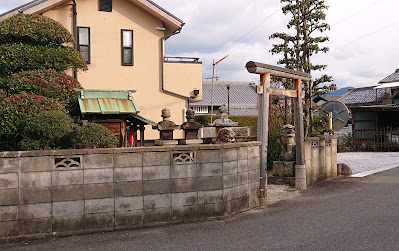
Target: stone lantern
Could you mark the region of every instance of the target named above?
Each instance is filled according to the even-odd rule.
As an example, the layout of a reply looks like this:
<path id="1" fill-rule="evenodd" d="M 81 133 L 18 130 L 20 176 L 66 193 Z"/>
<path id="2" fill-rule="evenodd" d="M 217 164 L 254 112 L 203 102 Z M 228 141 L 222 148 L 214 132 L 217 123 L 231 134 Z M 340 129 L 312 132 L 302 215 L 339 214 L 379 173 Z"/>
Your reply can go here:
<path id="1" fill-rule="evenodd" d="M 238 122 L 234 122 L 230 119 L 228 117 L 228 108 L 225 106 L 221 106 L 218 110 L 220 114 L 220 118 L 215 120 L 213 123 L 209 124 L 210 126 L 215 127 L 216 127 L 216 134 L 222 129 L 226 127 L 234 127 L 238 125 Z"/>
<path id="2" fill-rule="evenodd" d="M 160 132 L 160 140 L 155 140 L 155 145 L 177 145 L 178 141 L 173 139 L 173 131 L 180 128 L 178 127 L 180 126 L 176 125 L 173 121 L 170 121 L 171 114 L 169 109 L 165 107 L 162 111 L 162 115 L 163 121 L 157 122 L 159 123 L 151 128 L 156 129 Z"/>
<path id="3" fill-rule="evenodd" d="M 184 131 L 185 138 L 184 140 L 180 140 L 180 144 L 186 145 L 191 144 L 202 144 L 203 140 L 198 138 L 199 130 L 201 127 L 202 129 L 202 125 L 194 120 L 195 113 L 193 110 L 189 109 L 188 111 L 187 109 L 186 116 L 187 122 L 186 122 L 181 125 L 181 129 L 185 130 Z"/>
<path id="4" fill-rule="evenodd" d="M 285 125 L 281 128 L 281 152 L 279 156 L 279 161 L 273 161 L 273 176 L 280 178 L 295 177 L 295 172 L 294 174 L 295 168 L 296 153 L 295 134 L 295 127 L 289 124 Z"/>

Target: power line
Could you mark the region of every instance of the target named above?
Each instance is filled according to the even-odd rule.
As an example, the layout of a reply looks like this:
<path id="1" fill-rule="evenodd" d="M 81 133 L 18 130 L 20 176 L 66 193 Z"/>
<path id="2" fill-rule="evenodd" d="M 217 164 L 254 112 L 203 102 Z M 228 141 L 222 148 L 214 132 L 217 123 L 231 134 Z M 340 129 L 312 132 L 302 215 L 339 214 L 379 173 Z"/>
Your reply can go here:
<path id="1" fill-rule="evenodd" d="M 225 47 L 227 49 L 223 49 L 223 51 L 226 51 L 232 47 L 232 46 L 245 37 L 260 26 L 261 25 L 273 16 L 279 11 L 281 10 L 280 6 L 278 9 L 265 19 L 259 23 L 253 28 L 246 33 L 235 41 L 230 45 Z"/>
<path id="2" fill-rule="evenodd" d="M 339 48 L 344 47 L 358 41 L 371 36 L 382 31 L 398 24 L 399 24 L 399 21 L 396 22 L 392 24 L 382 28 L 378 30 L 363 36 L 346 44 L 341 45 L 336 47 L 332 50 L 330 51 L 333 51 Z"/>
<path id="3" fill-rule="evenodd" d="M 246 33 L 236 40 L 231 44 L 227 46 L 225 46 L 222 50 L 218 50 L 220 51 L 216 53 L 219 53 L 223 51 L 226 52 L 234 45 L 239 41 L 245 37 L 260 26 L 268 20 L 278 12 L 282 9 L 281 8 L 280 6 L 279 8 L 266 18 L 259 23 L 254 27 Z M 245 69 L 241 69 L 237 72 L 244 70 Z M 220 76 L 219 77 L 220 79 Z"/>
<path id="4" fill-rule="evenodd" d="M 370 5 L 365 8 L 364 8 L 353 14 L 349 16 L 344 18 L 330 26 L 334 26 L 354 16 L 373 6 L 380 2 L 384 1 L 385 0 L 380 0 L 376 2 L 374 2 L 374 3 Z"/>

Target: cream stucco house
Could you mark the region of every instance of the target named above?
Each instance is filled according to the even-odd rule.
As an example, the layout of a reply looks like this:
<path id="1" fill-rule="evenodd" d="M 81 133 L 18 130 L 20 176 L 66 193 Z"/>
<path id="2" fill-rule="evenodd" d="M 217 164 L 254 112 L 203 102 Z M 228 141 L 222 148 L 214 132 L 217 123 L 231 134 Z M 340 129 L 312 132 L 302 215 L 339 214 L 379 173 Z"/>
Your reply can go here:
<path id="1" fill-rule="evenodd" d="M 177 58 L 164 56 L 164 41 L 174 35 L 178 34 L 184 25 L 183 21 L 173 15 L 150 0 L 35 0 L 1 15 L 0 21 L 17 13 L 37 13 L 51 18 L 59 22 L 75 35 L 76 47 L 88 63 L 88 71 L 75 73 L 78 80 L 85 89 L 110 90 L 138 90 L 133 96 L 140 110 L 140 115 L 154 121 L 160 121 L 161 110 L 165 107 L 170 108 L 172 115 L 172 119 L 177 125 L 184 122 L 184 109 L 188 108 L 189 102 L 201 100 L 202 96 L 202 65 L 197 58 Z M 146 138 L 154 138 L 158 137 L 158 133 L 147 127 Z M 175 136 L 180 137 L 179 133 Z"/>

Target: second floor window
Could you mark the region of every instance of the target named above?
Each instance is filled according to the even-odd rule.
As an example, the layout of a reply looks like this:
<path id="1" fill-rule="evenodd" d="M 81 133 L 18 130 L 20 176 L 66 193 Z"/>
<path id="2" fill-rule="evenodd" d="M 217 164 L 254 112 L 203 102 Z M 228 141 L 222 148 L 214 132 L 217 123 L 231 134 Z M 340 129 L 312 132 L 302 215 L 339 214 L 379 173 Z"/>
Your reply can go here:
<path id="1" fill-rule="evenodd" d="M 88 27 L 78 27 L 78 50 L 87 63 L 90 64 L 90 28 Z"/>
<path id="2" fill-rule="evenodd" d="M 99 0 L 99 11 L 112 12 L 112 0 Z"/>
<path id="3" fill-rule="evenodd" d="M 123 30 L 121 31 L 122 49 L 122 65 L 127 66 L 133 66 L 133 30 Z"/>

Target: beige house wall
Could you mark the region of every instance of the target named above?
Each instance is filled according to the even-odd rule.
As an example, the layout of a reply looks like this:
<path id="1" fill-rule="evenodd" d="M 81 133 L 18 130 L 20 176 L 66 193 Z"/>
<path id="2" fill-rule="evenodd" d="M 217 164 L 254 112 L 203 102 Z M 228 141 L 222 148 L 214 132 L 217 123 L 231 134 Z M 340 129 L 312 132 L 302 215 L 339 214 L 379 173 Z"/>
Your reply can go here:
<path id="1" fill-rule="evenodd" d="M 188 99 L 168 94 L 162 91 L 162 81 L 164 81 L 164 89 L 186 97 L 192 96 L 194 88 L 200 90 L 200 96 L 194 100 L 200 100 L 202 93 L 202 63 L 165 63 L 163 74 L 163 56 L 162 39 L 165 32 L 158 30 L 154 27 L 164 27 L 163 22 L 128 0 L 113 0 L 113 12 L 106 12 L 98 11 L 98 0 L 77 0 L 77 26 L 84 27 L 90 27 L 90 63 L 86 72 L 78 72 L 77 79 L 85 89 L 124 90 L 138 90 L 133 96 L 140 109 L 140 115 L 157 122 L 161 120 L 161 110 L 166 107 L 170 109 L 172 114 L 172 120 L 177 124 L 182 124 L 184 120 L 183 109 L 188 107 Z M 134 66 L 121 66 L 121 29 L 133 30 L 133 51 Z M 48 11 L 42 14 L 59 22 L 72 32 L 72 1 L 55 9 Z M 146 139 L 158 138 L 158 132 L 148 127 L 145 133 Z M 175 137 L 178 138 L 182 137 L 182 133 L 178 132 Z"/>
<path id="2" fill-rule="evenodd" d="M 200 63 L 182 62 L 184 63 L 174 62 L 164 62 L 164 84 L 167 88 L 170 91 L 178 93 L 185 93 L 189 96 L 194 96 L 194 89 L 199 90 L 199 95 L 192 101 L 197 101 L 202 100 L 202 64 Z"/>

